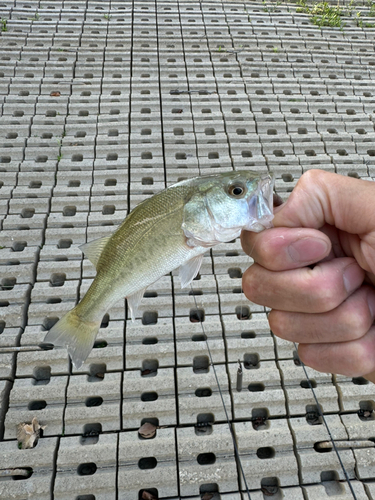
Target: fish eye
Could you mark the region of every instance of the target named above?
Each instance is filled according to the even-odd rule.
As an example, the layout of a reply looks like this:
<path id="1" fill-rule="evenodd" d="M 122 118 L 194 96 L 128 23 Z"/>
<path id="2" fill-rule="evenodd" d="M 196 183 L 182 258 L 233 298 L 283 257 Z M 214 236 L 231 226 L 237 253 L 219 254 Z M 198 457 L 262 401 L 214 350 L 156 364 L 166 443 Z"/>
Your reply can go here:
<path id="1" fill-rule="evenodd" d="M 236 183 L 238 184 L 233 184 L 229 186 L 228 191 L 229 195 L 235 197 L 235 198 L 239 198 L 242 197 L 245 192 L 245 188 L 242 184 Z"/>

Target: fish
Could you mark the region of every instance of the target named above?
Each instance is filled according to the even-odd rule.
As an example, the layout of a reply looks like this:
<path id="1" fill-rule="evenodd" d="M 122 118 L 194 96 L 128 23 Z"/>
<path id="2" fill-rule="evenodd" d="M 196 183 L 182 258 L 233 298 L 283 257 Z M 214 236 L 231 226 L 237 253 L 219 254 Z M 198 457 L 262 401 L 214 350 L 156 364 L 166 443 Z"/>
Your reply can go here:
<path id="1" fill-rule="evenodd" d="M 238 237 L 243 229 L 258 232 L 272 226 L 273 212 L 273 188 L 274 180 L 271 174 L 261 174 L 248 170 L 243 170 L 201 176 L 181 181 L 148 198 L 135 207 L 112 234 L 85 244 L 80 247 L 87 258 L 95 265 L 97 273 L 88 291 L 79 303 L 62 317 L 49 331 L 45 337 L 44 342 L 59 346 L 66 347 L 75 368 L 80 368 L 91 352 L 104 315 L 113 304 L 126 296 L 133 322 L 136 316 L 139 304 L 147 287 L 163 276 L 178 268 L 182 288 L 187 287 L 199 272 L 204 254 L 207 250 L 217 244 L 230 241 Z"/>

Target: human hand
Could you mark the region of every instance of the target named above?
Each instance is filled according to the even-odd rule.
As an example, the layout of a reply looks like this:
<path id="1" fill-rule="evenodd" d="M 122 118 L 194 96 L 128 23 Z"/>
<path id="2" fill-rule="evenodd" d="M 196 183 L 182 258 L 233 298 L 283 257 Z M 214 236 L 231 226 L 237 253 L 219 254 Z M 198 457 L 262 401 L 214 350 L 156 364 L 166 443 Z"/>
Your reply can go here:
<path id="1" fill-rule="evenodd" d="M 241 236 L 242 245 L 245 251 L 252 256 L 255 262 L 243 275 L 243 291 L 251 301 L 270 307 L 269 321 L 272 330 L 278 337 L 299 343 L 299 356 L 304 363 L 319 371 L 338 373 L 353 377 L 364 376 L 375 383 L 375 183 L 342 176 L 318 170 L 310 170 L 302 176 L 286 203 L 275 209 L 274 228 L 259 233 L 243 232 Z"/>

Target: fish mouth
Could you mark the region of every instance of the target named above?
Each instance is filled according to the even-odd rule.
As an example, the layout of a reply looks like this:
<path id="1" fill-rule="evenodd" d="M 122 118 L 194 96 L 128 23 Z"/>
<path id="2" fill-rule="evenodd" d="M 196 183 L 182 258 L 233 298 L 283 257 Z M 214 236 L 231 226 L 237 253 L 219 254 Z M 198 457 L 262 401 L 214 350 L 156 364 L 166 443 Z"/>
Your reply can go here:
<path id="1" fill-rule="evenodd" d="M 274 217 L 273 212 L 273 199 L 274 177 L 268 174 L 261 177 L 256 190 L 253 195 L 249 200 L 249 222 L 246 226 L 245 229 L 250 231 L 259 232 L 265 229 L 273 227 L 272 221 Z"/>

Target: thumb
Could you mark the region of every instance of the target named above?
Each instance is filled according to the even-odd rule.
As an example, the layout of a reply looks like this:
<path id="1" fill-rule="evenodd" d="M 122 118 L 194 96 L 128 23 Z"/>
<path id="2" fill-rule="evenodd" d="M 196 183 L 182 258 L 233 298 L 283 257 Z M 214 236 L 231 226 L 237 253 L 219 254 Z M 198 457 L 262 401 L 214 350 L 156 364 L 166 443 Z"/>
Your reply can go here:
<path id="1" fill-rule="evenodd" d="M 361 235 L 375 231 L 375 183 L 318 170 L 311 170 L 302 175 L 287 202 L 275 209 L 275 217 L 273 222 L 276 227 L 305 227 L 318 229 L 327 223 L 339 229 L 348 233 Z"/>

